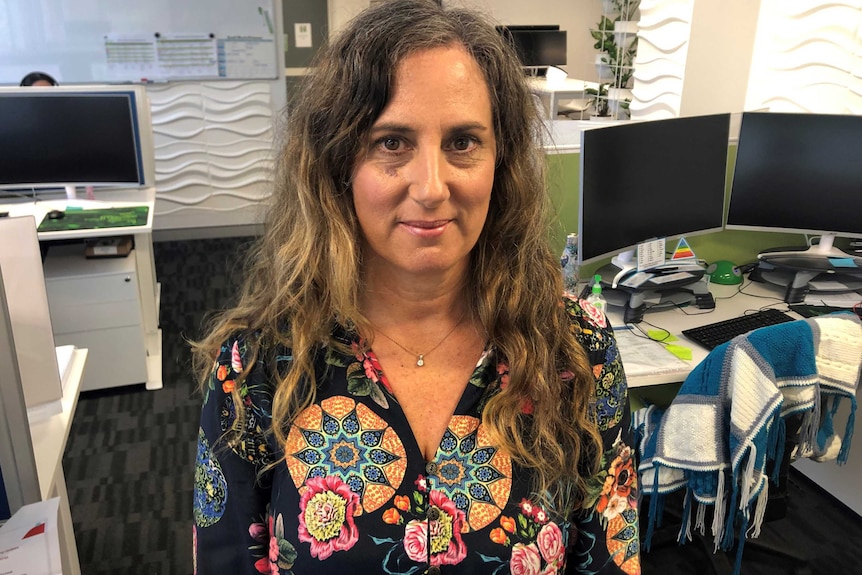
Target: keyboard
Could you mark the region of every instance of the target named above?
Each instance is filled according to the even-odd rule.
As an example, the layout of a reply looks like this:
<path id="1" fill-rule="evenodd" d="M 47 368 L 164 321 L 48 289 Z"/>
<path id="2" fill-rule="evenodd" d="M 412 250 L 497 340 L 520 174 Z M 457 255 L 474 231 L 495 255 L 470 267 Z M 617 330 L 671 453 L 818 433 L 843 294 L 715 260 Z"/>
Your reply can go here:
<path id="1" fill-rule="evenodd" d="M 683 334 L 700 345 L 710 350 L 738 336 L 758 328 L 794 321 L 793 317 L 777 309 L 765 309 L 753 313 L 681 331 Z"/>

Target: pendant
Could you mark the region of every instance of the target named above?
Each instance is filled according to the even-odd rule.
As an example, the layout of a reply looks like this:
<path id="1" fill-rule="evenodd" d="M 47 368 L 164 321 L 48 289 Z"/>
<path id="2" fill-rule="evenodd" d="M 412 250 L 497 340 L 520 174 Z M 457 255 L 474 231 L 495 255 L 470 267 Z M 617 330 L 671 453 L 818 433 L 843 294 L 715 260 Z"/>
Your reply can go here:
<path id="1" fill-rule="evenodd" d="M 424 366 L 424 355 L 422 354 L 418 354 L 418 359 L 416 365 L 420 367 Z"/>

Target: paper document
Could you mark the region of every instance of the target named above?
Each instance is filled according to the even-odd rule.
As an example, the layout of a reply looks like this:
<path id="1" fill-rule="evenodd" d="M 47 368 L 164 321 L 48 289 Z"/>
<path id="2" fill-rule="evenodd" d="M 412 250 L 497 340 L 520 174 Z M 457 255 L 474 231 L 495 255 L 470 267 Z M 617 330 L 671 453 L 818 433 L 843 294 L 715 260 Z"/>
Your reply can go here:
<path id="1" fill-rule="evenodd" d="M 58 525 L 59 497 L 21 507 L 0 529 L 0 572 L 4 575 L 61 575 L 62 571 L 60 556 Z"/>
<path id="2" fill-rule="evenodd" d="M 826 292 L 809 292 L 804 299 L 804 303 L 810 305 L 825 305 L 829 306 L 850 308 L 862 301 L 862 295 L 855 292 L 832 293 Z"/>
<path id="3" fill-rule="evenodd" d="M 656 341 L 635 335 L 630 328 L 614 328 L 614 334 L 622 357 L 624 369 L 627 376 L 652 375 L 667 373 L 687 373 L 693 366 L 689 363 L 680 359 L 668 351 L 663 344 Z"/>

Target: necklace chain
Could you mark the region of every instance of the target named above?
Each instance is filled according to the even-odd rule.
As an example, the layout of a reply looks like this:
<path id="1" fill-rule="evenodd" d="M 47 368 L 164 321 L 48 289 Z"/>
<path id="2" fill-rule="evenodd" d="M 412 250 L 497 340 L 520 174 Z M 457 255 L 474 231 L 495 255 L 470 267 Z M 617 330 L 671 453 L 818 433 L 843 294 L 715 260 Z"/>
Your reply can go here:
<path id="1" fill-rule="evenodd" d="M 425 364 L 425 357 L 437 349 L 461 324 L 466 314 L 466 309 L 452 328 L 438 343 L 429 350 L 423 353 L 416 352 L 407 348 L 372 324 L 378 334 L 382 335 L 403 350 L 408 353 L 417 357 L 416 365 L 422 368 Z"/>

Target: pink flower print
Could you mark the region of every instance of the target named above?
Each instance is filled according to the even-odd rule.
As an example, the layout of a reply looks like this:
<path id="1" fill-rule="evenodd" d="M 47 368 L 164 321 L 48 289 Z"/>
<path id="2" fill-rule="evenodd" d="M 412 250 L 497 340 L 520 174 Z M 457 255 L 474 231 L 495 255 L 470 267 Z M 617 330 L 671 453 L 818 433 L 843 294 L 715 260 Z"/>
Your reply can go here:
<path id="1" fill-rule="evenodd" d="M 405 527 L 404 545 L 407 556 L 412 560 L 418 562 L 423 562 L 427 561 L 427 532 L 428 527 L 426 521 L 412 520 Z"/>
<path id="2" fill-rule="evenodd" d="M 422 493 L 427 492 L 427 480 L 423 475 L 419 475 L 417 479 L 413 482 L 417 486 L 417 490 Z"/>
<path id="3" fill-rule="evenodd" d="M 540 524 L 545 524 L 548 520 L 547 514 L 542 508 L 538 507 L 533 507 L 533 517 L 535 521 Z"/>
<path id="4" fill-rule="evenodd" d="M 232 348 L 231 355 L 231 366 L 233 370 L 237 373 L 241 373 L 243 371 L 243 367 L 237 341 L 235 341 Z"/>
<path id="5" fill-rule="evenodd" d="M 500 362 L 497 366 L 497 373 L 500 378 L 500 389 L 505 390 L 509 383 L 510 379 L 509 372 L 509 368 L 508 364 Z"/>
<path id="6" fill-rule="evenodd" d="M 278 539 L 274 534 L 270 538 L 268 559 L 270 564 L 270 570 L 269 575 L 280 575 L 278 565 L 279 552 Z"/>
<path id="7" fill-rule="evenodd" d="M 249 534 L 251 538 L 259 542 L 263 542 L 267 540 L 269 536 L 270 531 L 265 524 L 259 522 L 255 522 L 250 525 L 249 530 Z"/>
<path id="8" fill-rule="evenodd" d="M 559 527 L 554 523 L 548 523 L 542 527 L 537 537 L 536 542 L 542 557 L 548 564 L 556 566 L 563 560 L 565 551 L 562 538 L 562 533 Z"/>
<path id="9" fill-rule="evenodd" d="M 322 560 L 329 558 L 334 552 L 348 550 L 354 546 L 358 539 L 359 534 L 353 519 L 359 505 L 359 497 L 336 475 L 309 479 L 306 484 L 306 489 L 301 498 L 298 535 L 300 541 L 310 543 L 312 556 Z"/>
<path id="10" fill-rule="evenodd" d="M 432 565 L 454 565 L 459 563 L 466 557 L 467 549 L 461 537 L 461 532 L 464 527 L 465 517 L 464 512 L 456 508 L 454 503 L 441 492 L 431 490 L 430 497 L 431 508 L 435 508 L 440 512 L 437 520 L 411 520 L 405 527 L 404 545 L 406 553 L 410 559 L 419 562 L 424 562 L 428 560 L 428 546 L 429 539 L 431 547 L 430 552 Z"/>
<path id="11" fill-rule="evenodd" d="M 439 519 L 432 521 L 428 521 L 430 531 L 431 551 L 431 565 L 454 565 L 459 563 L 466 557 L 467 549 L 462 539 L 461 534 L 464 527 L 466 517 L 464 512 L 456 507 L 454 503 L 440 491 L 430 491 L 430 502 L 432 507 L 436 507 L 439 511 Z"/>
<path id="12" fill-rule="evenodd" d="M 274 520 L 271 514 L 268 518 L 268 530 L 270 535 L 269 542 L 269 550 L 268 557 L 270 565 L 269 566 L 270 570 L 269 575 L 279 575 L 278 563 L 279 557 L 278 535 L 281 535 L 282 529 L 281 516 L 279 516 L 278 530 L 274 528 Z"/>
<path id="13" fill-rule="evenodd" d="M 366 377 L 373 382 L 376 383 L 379 381 L 378 372 L 374 367 L 373 363 L 371 359 L 366 356 L 362 363 Z"/>
<path id="14" fill-rule="evenodd" d="M 523 543 L 516 543 L 512 548 L 512 553 L 510 561 L 510 571 L 512 575 L 539 575 L 541 568 L 541 558 L 535 544 L 524 545 Z"/>
<path id="15" fill-rule="evenodd" d="M 605 314 L 600 310 L 594 307 L 591 303 L 583 299 L 579 301 L 582 308 L 594 325 L 603 328 L 607 327 L 607 322 Z"/>
<path id="16" fill-rule="evenodd" d="M 271 575 L 271 570 L 272 566 L 270 562 L 269 557 L 263 557 L 255 562 L 254 566 L 258 573 L 267 575 Z"/>
<path id="17" fill-rule="evenodd" d="M 528 500 L 522 498 L 522 500 L 519 505 L 521 509 L 523 515 L 530 517 L 533 512 L 533 503 Z"/>

